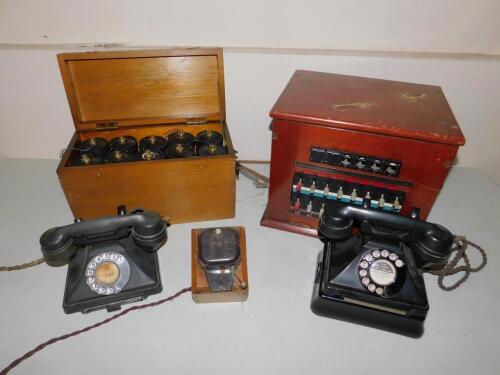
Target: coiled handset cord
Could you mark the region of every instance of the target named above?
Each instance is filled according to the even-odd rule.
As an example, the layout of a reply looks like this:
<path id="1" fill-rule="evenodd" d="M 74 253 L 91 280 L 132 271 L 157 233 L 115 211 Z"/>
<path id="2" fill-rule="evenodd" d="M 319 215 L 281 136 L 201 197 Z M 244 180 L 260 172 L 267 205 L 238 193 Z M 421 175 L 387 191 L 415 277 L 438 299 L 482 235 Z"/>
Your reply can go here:
<path id="1" fill-rule="evenodd" d="M 480 246 L 473 242 L 468 240 L 465 236 L 454 236 L 454 243 L 451 253 L 456 252 L 454 256 L 450 260 L 442 269 L 436 270 L 430 270 L 426 272 L 439 277 L 438 278 L 438 286 L 445 291 L 451 291 L 457 288 L 467 280 L 471 273 L 479 272 L 481 270 L 487 265 L 487 255 L 485 250 Z M 44 258 L 40 258 L 30 262 L 12 266 L 1 266 L 0 271 L 15 271 L 22 270 L 44 263 Z M 469 246 L 475 248 L 479 253 L 481 257 L 481 262 L 478 266 L 474 267 L 470 264 L 469 258 L 466 252 Z M 444 285 L 444 281 L 445 277 L 454 275 L 464 271 L 464 275 L 458 280 L 449 286 Z M 457 265 L 463 258 L 464 265 Z"/>
<path id="2" fill-rule="evenodd" d="M 466 239 L 466 237 L 455 235 L 451 253 L 456 253 L 447 263 L 444 267 L 438 270 L 433 270 L 425 271 L 438 277 L 438 286 L 444 291 L 451 291 L 457 288 L 465 282 L 471 274 L 481 270 L 487 265 L 487 255 L 484 249 L 478 245 Z M 270 161 L 258 160 L 239 160 L 238 163 L 239 170 L 242 174 L 251 179 L 256 187 L 261 188 L 267 188 L 269 183 L 269 178 L 250 168 L 241 164 L 270 164 Z M 478 267 L 472 267 L 470 263 L 469 258 L 466 253 L 468 246 L 475 248 L 479 253 L 482 259 Z M 454 275 L 461 272 L 464 273 L 462 277 L 448 287 L 444 283 L 444 279 L 448 276 Z M 457 265 L 463 259 L 463 265 Z"/>
<path id="3" fill-rule="evenodd" d="M 438 276 L 438 286 L 444 291 L 451 291 L 457 288 L 461 285 L 469 278 L 470 274 L 481 270 L 487 265 L 487 254 L 483 248 L 469 240 L 464 236 L 455 235 L 452 250 L 455 254 L 442 269 L 436 270 L 429 270 L 428 273 Z M 270 164 L 270 162 L 265 160 L 239 160 L 237 163 L 239 172 L 240 172 L 253 181 L 255 186 L 259 188 L 264 188 L 268 187 L 269 177 L 241 164 Z M 9 271 L 22 270 L 43 263 L 45 259 L 41 258 L 30 262 L 14 266 L 0 267 L 0 271 Z M 482 259 L 480 264 L 476 267 L 471 266 L 469 258 L 466 253 L 468 246 L 475 248 L 479 253 Z M 447 287 L 444 283 L 445 277 L 454 275 L 461 272 L 464 273 L 462 277 L 451 285 Z M 457 265 L 463 259 L 464 265 Z"/>
<path id="4" fill-rule="evenodd" d="M 438 276 L 438 284 L 441 289 L 445 291 L 450 291 L 455 289 L 464 283 L 471 273 L 480 271 L 487 265 L 487 255 L 484 249 L 478 245 L 468 240 L 463 236 L 455 236 L 452 252 L 457 252 L 453 257 L 442 269 L 427 271 L 429 273 Z M 131 312 L 131 311 L 140 310 L 160 305 L 166 302 L 171 301 L 185 293 L 191 291 L 191 287 L 187 287 L 179 291 L 171 296 L 148 304 L 132 306 L 110 317 L 92 325 L 83 328 L 51 339 L 37 346 L 16 359 L 4 369 L 0 371 L 0 375 L 5 375 L 12 369 L 21 363 L 46 347 L 55 343 L 91 330 L 97 328 Z M 472 267 L 466 252 L 469 245 L 476 249 L 482 257 L 480 265 L 476 267 Z M 35 261 L 15 266 L 7 267 L 0 267 L 0 271 L 9 271 L 25 269 L 44 262 L 43 258 Z M 449 286 L 444 285 L 444 278 L 459 273 L 464 272 L 463 276 L 453 284 Z M 464 265 L 457 265 L 462 258 L 464 261 Z"/>
<path id="5" fill-rule="evenodd" d="M 470 241 L 464 236 L 459 236 L 455 235 L 452 250 L 455 254 L 442 269 L 436 270 L 429 270 L 428 273 L 438 276 L 438 286 L 445 291 L 451 291 L 457 288 L 465 282 L 471 274 L 481 270 L 487 265 L 487 255 L 484 249 L 480 246 Z M 469 245 L 477 250 L 481 257 L 481 263 L 476 267 L 472 267 L 466 252 Z M 449 286 L 444 285 L 444 279 L 445 277 L 454 275 L 461 272 L 464 273 L 462 277 Z M 464 265 L 457 265 L 463 258 Z"/>
<path id="6" fill-rule="evenodd" d="M 454 236 L 454 241 L 451 253 L 456 253 L 441 270 L 429 270 L 428 273 L 438 276 L 438 286 L 445 291 L 450 291 L 457 288 L 467 280 L 471 273 L 477 272 L 483 269 L 487 263 L 487 255 L 484 249 L 478 245 L 466 239 L 466 236 Z M 55 343 L 94 329 L 99 327 L 127 314 L 132 311 L 139 310 L 160 305 L 166 302 L 171 301 L 185 293 L 191 291 L 191 286 L 183 289 L 171 296 L 152 303 L 130 307 L 110 317 L 92 325 L 83 328 L 51 339 L 39 345 L 13 361 L 10 365 L 0 371 L 0 375 L 5 375 L 12 369 L 21 363 L 46 347 Z M 269 161 L 249 160 L 240 160 L 238 164 L 239 171 L 251 179 L 254 183 L 256 187 L 267 187 L 270 179 L 250 168 L 240 165 L 243 164 L 269 164 Z M 6 266 L 0 267 L 0 271 L 13 271 L 26 269 L 40 264 L 44 262 L 44 257 L 30 262 L 13 266 Z M 479 253 L 482 259 L 481 263 L 476 267 L 472 267 L 466 252 L 468 246 L 475 248 Z M 454 275 L 464 271 L 464 275 L 450 286 L 443 285 L 445 277 Z M 463 259 L 464 265 L 457 265 Z"/>

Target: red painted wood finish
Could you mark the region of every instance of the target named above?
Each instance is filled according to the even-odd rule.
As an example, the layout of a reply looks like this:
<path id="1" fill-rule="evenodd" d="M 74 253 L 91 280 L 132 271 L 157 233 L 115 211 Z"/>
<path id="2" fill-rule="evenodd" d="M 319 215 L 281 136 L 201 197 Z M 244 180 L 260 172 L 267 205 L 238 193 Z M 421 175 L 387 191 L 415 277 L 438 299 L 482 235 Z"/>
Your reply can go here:
<path id="1" fill-rule="evenodd" d="M 375 183 L 370 177 L 382 177 L 384 186 L 390 189 L 405 191 L 407 195 L 402 214 L 408 215 L 412 207 L 420 207 L 422 220 L 427 217 L 435 200 L 454 161 L 459 145 L 464 143 L 463 137 L 443 94 L 438 95 L 435 87 L 328 74 L 297 71 L 270 114 L 274 117 L 272 124 L 272 146 L 269 200 L 261 224 L 267 226 L 312 236 L 316 235 L 317 219 L 290 213 L 290 199 L 293 175 L 298 171 L 314 175 L 341 179 L 369 185 Z M 394 160 L 403 162 L 399 177 L 382 176 L 308 161 L 312 145 L 358 154 Z M 412 103 L 421 108 L 420 112 L 407 105 L 405 98 L 402 105 L 394 91 L 414 94 L 417 86 L 426 97 L 433 100 L 429 103 Z M 358 106 L 335 113 L 334 103 L 363 103 L 359 98 L 385 109 L 386 113 L 379 109 L 370 112 Z M 355 176 L 346 177 L 342 172 L 355 172 Z M 330 77 L 330 92 L 324 82 Z M 433 130 L 429 127 L 433 120 L 438 124 Z M 386 118 L 390 126 L 381 120 Z M 340 82 L 341 90 L 335 85 Z M 321 166 L 321 171 L 313 168 Z M 380 91 L 377 97 L 377 86 Z"/>
<path id="2" fill-rule="evenodd" d="M 358 131 L 367 132 L 455 145 L 463 145 L 465 140 L 440 86 L 435 86 L 343 75 L 297 70 L 270 113 L 274 119 L 296 121 Z"/>

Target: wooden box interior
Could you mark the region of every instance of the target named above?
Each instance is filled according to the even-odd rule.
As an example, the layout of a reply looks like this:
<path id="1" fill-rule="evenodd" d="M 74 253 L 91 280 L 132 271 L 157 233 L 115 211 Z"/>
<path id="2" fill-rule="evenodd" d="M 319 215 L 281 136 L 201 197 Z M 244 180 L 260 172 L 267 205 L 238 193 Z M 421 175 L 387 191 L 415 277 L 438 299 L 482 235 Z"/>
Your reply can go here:
<path id="1" fill-rule="evenodd" d="M 234 217 L 235 171 L 235 155 L 225 118 L 225 100 L 222 50 L 215 48 L 191 48 L 183 49 L 78 53 L 65 53 L 57 56 L 76 131 L 65 152 L 57 170 L 62 186 L 75 217 L 93 217 L 111 213 L 111 202 L 154 209 L 171 218 L 174 223 Z M 227 154 L 214 156 L 205 156 L 82 166 L 73 166 L 73 160 L 78 154 L 78 143 L 90 138 L 99 137 L 108 140 L 118 136 L 129 135 L 138 139 L 152 135 L 164 136 L 173 130 L 183 130 L 194 135 L 204 130 L 215 130 L 223 135 Z M 211 193 L 221 196 L 219 204 L 214 200 L 209 201 Z"/>

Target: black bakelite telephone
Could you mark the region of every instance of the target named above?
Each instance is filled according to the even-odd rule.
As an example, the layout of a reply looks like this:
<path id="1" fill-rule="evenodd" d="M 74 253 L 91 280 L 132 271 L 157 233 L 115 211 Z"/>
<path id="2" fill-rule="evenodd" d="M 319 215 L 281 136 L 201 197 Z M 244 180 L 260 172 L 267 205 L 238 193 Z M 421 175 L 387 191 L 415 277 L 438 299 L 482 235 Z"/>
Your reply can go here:
<path id="1" fill-rule="evenodd" d="M 442 268 L 448 260 L 452 251 L 453 235 L 445 228 L 439 225 L 418 220 L 418 210 L 414 209 L 410 218 L 369 208 L 369 202 L 364 202 L 362 207 L 345 205 L 328 207 L 321 217 L 318 232 L 325 245 L 319 256 L 311 306 L 312 311 L 319 315 L 362 324 L 413 337 L 420 337 L 423 333 L 423 324 L 429 308 L 422 271 Z"/>
<path id="2" fill-rule="evenodd" d="M 43 256 L 48 265 L 57 266 L 69 263 L 63 302 L 63 308 L 66 313 L 81 312 L 85 313 L 104 308 L 110 311 L 119 309 L 123 304 L 142 300 L 148 296 L 161 292 L 162 288 L 156 251 L 167 241 L 167 225 L 157 212 L 137 210 L 128 215 L 122 205 L 117 216 L 105 217 L 83 221 L 78 221 L 73 224 L 49 229 L 41 236 L 40 241 Z"/>

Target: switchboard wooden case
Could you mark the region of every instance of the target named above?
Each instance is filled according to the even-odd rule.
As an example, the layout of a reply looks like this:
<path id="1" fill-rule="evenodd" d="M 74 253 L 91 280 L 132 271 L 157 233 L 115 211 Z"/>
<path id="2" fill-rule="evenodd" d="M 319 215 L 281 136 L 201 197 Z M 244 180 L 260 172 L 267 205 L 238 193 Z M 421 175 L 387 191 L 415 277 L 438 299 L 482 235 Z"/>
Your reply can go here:
<path id="1" fill-rule="evenodd" d="M 328 204 L 362 204 L 364 198 L 371 200 L 371 207 L 408 216 L 414 207 L 420 209 L 420 218 L 426 219 L 454 161 L 459 147 L 464 144 L 465 140 L 441 88 L 436 86 L 299 70 L 294 74 L 270 113 L 272 120 L 272 147 L 269 198 L 261 225 L 313 236 L 317 234 L 318 219 Z"/>
<path id="2" fill-rule="evenodd" d="M 73 53 L 58 54 L 58 60 L 76 131 L 69 143 L 57 170 L 61 185 L 75 217 L 84 218 L 115 214 L 117 206 L 125 205 L 129 208 L 145 208 L 157 211 L 174 223 L 230 218 L 235 216 L 235 153 L 226 122 L 223 59 L 222 49 L 212 48 L 189 48 L 185 49 L 174 49 Z M 130 135 L 138 140 L 149 135 L 167 135 L 173 128 L 194 134 L 204 130 L 215 130 L 223 135 L 228 154 L 213 156 L 196 156 L 184 158 L 79 166 L 73 166 L 72 162 L 78 152 L 75 148 L 80 142 L 97 136 L 109 140 L 117 136 Z"/>

